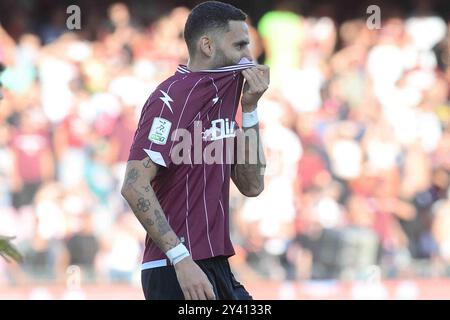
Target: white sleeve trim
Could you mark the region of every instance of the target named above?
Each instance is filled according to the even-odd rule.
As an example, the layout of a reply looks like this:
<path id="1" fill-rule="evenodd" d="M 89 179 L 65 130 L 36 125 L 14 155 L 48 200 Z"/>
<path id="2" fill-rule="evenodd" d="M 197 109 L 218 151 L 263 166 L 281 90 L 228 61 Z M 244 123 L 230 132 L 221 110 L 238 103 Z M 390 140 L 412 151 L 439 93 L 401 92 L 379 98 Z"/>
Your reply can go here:
<path id="1" fill-rule="evenodd" d="M 162 166 L 167 167 L 167 166 L 162 156 L 159 152 L 157 152 L 147 149 L 143 149 L 154 163 L 158 164 Z"/>

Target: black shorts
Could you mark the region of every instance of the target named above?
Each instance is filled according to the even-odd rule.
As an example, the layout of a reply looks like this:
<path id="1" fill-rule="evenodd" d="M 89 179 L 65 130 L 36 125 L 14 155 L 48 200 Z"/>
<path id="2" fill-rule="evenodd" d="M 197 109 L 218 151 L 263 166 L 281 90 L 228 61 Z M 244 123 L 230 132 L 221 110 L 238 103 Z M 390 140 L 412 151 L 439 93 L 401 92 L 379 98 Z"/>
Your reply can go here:
<path id="1" fill-rule="evenodd" d="M 225 300 L 252 300 L 252 298 L 243 285 L 237 281 L 231 271 L 228 258 L 221 256 L 202 260 L 195 261 L 206 274 L 213 287 L 216 299 Z M 161 267 L 143 270 L 141 274 L 141 281 L 146 300 L 184 300 L 184 296 L 176 276 L 176 273 L 173 266 Z"/>

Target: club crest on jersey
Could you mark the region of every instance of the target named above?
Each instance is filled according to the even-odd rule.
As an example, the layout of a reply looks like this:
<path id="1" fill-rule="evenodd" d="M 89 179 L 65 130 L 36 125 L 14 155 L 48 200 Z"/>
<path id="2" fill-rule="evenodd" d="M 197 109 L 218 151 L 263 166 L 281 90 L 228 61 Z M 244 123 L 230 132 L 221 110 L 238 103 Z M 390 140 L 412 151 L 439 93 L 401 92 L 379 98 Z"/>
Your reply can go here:
<path id="1" fill-rule="evenodd" d="M 213 141 L 231 137 L 235 137 L 235 122 L 233 121 L 230 122 L 228 118 L 223 119 L 218 119 L 211 121 L 211 127 L 202 132 L 202 137 L 204 141 Z"/>
<path id="2" fill-rule="evenodd" d="M 149 133 L 148 139 L 152 142 L 157 144 L 162 145 L 166 144 L 170 131 L 170 130 L 172 123 L 166 119 L 158 117 L 155 117 L 153 121 L 151 129 Z"/>

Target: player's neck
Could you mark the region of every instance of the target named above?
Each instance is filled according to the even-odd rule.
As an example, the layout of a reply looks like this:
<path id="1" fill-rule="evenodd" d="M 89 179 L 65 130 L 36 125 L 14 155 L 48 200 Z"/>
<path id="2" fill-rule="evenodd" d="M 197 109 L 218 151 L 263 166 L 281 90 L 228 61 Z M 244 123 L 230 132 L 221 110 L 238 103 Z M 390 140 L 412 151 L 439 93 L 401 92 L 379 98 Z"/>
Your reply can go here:
<path id="1" fill-rule="evenodd" d="M 189 59 L 188 63 L 187 64 L 187 68 L 191 71 L 196 72 L 196 71 L 213 69 L 213 68 L 210 64 L 203 60 L 204 61 L 198 61 L 194 59 Z"/>

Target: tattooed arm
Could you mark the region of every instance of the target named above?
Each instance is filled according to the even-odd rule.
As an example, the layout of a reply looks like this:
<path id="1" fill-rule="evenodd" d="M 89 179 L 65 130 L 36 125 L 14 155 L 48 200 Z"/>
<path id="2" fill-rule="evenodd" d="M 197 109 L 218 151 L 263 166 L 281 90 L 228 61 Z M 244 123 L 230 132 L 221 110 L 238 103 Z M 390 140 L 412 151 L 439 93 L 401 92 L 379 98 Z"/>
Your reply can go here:
<path id="1" fill-rule="evenodd" d="M 170 226 L 152 187 L 151 182 L 157 174 L 158 166 L 147 157 L 143 161 L 134 160 L 127 162 L 126 175 L 121 192 L 139 221 L 145 229 L 150 237 L 158 246 L 165 253 L 179 244 L 180 240 Z M 212 286 L 207 277 L 190 256 L 180 261 L 174 265 L 178 280 L 181 288 L 186 299 L 214 299 L 214 295 Z"/>
<path id="2" fill-rule="evenodd" d="M 126 199 L 132 210 L 148 234 L 164 253 L 181 243 L 180 241 L 169 225 L 161 207 L 150 184 L 157 172 L 158 168 L 156 164 L 152 163 L 150 159 L 148 158 L 141 161 L 135 160 L 128 162 L 126 172 L 125 180 L 122 189 L 122 196 Z"/>
<path id="3" fill-rule="evenodd" d="M 264 180 L 265 158 L 259 133 L 259 127 L 257 123 L 255 126 L 248 128 L 244 128 L 245 140 L 245 149 L 237 152 L 245 152 L 245 162 L 234 164 L 232 168 L 231 178 L 241 193 L 249 197 L 254 197 L 259 195 L 264 189 Z"/>
<path id="4" fill-rule="evenodd" d="M 241 193 L 247 196 L 252 197 L 258 196 L 264 190 L 264 179 L 265 159 L 259 132 L 259 126 L 257 122 L 253 127 L 244 128 L 245 140 L 245 147 L 238 145 L 237 153 L 238 163 L 233 165 L 232 172 L 232 179 L 235 184 Z M 257 65 L 255 67 L 241 71 L 246 81 L 244 85 L 241 103 L 243 113 L 250 113 L 256 110 L 258 101 L 268 88 L 270 80 L 270 72 L 268 67 L 263 65 Z M 239 153 L 244 153 L 246 159 L 241 164 L 239 160 L 240 156 Z"/>

